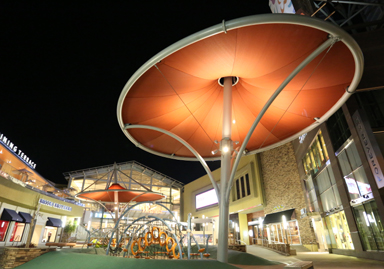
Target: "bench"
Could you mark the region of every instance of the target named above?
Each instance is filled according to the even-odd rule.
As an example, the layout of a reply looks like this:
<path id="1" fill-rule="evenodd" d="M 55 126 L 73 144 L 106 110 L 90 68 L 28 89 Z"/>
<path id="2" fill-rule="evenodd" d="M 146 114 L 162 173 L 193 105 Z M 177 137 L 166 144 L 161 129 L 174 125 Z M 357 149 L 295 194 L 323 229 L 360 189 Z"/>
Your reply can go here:
<path id="1" fill-rule="evenodd" d="M 286 268 L 289 269 L 311 269 L 315 268 L 313 266 L 313 262 L 311 261 L 298 261 L 300 262 L 296 262 L 285 266 L 284 269 Z"/>
<path id="2" fill-rule="evenodd" d="M 61 248 L 65 246 L 70 246 L 68 247 L 72 248 L 77 245 L 75 244 L 77 243 L 61 243 L 47 242 L 49 243 L 44 244 L 49 247 L 54 246 L 60 247 Z"/>

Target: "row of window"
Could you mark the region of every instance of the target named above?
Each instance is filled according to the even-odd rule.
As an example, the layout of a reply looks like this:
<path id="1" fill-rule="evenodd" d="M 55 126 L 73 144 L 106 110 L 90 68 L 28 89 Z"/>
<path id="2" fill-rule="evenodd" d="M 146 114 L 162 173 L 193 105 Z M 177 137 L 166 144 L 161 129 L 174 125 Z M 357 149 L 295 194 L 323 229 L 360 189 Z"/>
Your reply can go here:
<path id="1" fill-rule="evenodd" d="M 25 223 L 22 223 L 16 222 L 12 231 L 10 242 L 21 242 L 22 236 L 24 232 L 25 228 Z M 8 232 L 9 228 L 10 221 L 8 221 L 0 220 L 0 242 L 4 242 Z"/>
<path id="2" fill-rule="evenodd" d="M 322 135 L 321 131 L 320 131 L 314 140 L 305 156 L 302 160 L 305 172 L 308 175 L 312 173 L 317 173 L 322 166 L 329 160 L 328 152 L 327 152 L 323 136 Z"/>
<path id="3" fill-rule="evenodd" d="M 244 175 L 235 180 L 234 190 L 233 201 L 235 201 L 247 196 L 248 196 L 251 194 L 251 190 L 249 178 L 249 174 L 248 173 Z"/>

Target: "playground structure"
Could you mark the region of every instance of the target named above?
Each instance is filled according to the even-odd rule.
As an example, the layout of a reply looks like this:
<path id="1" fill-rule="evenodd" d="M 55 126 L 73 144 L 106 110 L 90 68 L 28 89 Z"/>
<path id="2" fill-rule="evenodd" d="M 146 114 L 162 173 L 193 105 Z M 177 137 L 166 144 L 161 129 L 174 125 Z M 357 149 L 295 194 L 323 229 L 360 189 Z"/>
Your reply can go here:
<path id="1" fill-rule="evenodd" d="M 97 230 L 89 233 L 85 244 L 88 248 L 93 247 L 105 249 L 106 255 L 117 256 L 121 256 L 125 258 L 162 259 L 178 259 L 209 258 L 208 247 L 209 237 L 207 238 L 205 247 L 201 248 L 198 242 L 191 231 L 192 224 L 191 219 L 191 213 L 189 215 L 187 224 L 179 222 L 173 213 L 164 205 L 159 202 L 155 203 L 168 211 L 173 219 L 162 219 L 158 217 L 149 215 L 138 218 L 127 225 L 128 224 L 119 224 L 121 219 L 129 216 L 130 210 L 139 205 L 145 203 L 153 203 L 151 202 L 140 202 L 128 207 L 124 213 L 122 213 L 116 223 L 115 227 L 104 232 Z M 197 248 L 196 253 L 192 252 L 192 240 Z M 186 254 L 182 251 L 186 251 Z"/>
<path id="2" fill-rule="evenodd" d="M 92 186 L 97 184 L 102 181 L 102 177 L 76 195 L 79 198 L 97 204 L 101 207 L 110 215 L 114 222 L 114 227 L 95 229 L 93 231 L 87 230 L 87 238 L 83 246 L 99 248 L 105 249 L 106 255 L 140 258 L 153 259 L 160 258 L 179 259 L 183 259 L 183 252 L 184 246 L 187 246 L 187 258 L 210 257 L 209 253 L 205 252 L 208 248 L 200 248 L 199 244 L 191 232 L 191 215 L 188 219 L 188 223 L 181 223 L 173 212 L 162 202 L 155 202 L 167 198 L 163 194 L 154 192 L 143 184 L 125 174 L 114 164 L 108 178 L 104 189 L 87 190 Z M 169 218 L 156 216 L 149 211 L 144 215 L 136 218 L 132 217 L 136 209 L 143 205 L 149 205 L 149 208 L 154 207 L 161 207 Z M 127 189 L 119 184 L 119 174 L 124 174 L 142 188 L 140 189 Z M 198 253 L 192 253 L 191 249 L 191 241 L 195 242 Z M 186 242 L 182 243 L 184 238 L 186 238 Z"/>

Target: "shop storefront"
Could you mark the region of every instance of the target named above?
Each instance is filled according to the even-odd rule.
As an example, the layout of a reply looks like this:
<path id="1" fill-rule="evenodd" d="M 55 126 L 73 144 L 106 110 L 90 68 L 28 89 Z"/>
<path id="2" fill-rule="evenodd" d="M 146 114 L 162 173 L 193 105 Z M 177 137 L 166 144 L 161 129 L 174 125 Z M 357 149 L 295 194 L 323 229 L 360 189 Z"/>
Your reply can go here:
<path id="1" fill-rule="evenodd" d="M 262 235 L 263 238 L 267 238 L 269 244 L 283 244 L 300 245 L 301 241 L 300 232 L 298 223 L 296 219 L 295 210 L 293 209 L 286 210 L 266 215 L 262 223 L 262 229 L 260 229 L 263 234 Z"/>
<path id="2" fill-rule="evenodd" d="M 346 184 L 348 188 L 348 193 L 351 206 L 352 206 L 355 219 L 364 250 L 384 250 L 384 241 L 383 226 L 380 219 L 372 190 L 365 173 L 361 159 L 359 156 L 354 140 L 349 140 L 347 144 L 337 155 Z"/>
<path id="3" fill-rule="evenodd" d="M 13 210 L 12 209 L 4 208 L 0 218 L 0 242 L 7 242 L 5 241 L 14 242 L 20 242 L 21 240 L 26 227 L 26 224 L 22 217 Z"/>
<path id="4" fill-rule="evenodd" d="M 326 251 L 330 248 L 350 249 L 354 249 L 346 218 L 345 217 L 338 187 L 333 170 L 323 134 L 320 128 L 311 140 L 313 141 L 306 141 L 309 145 L 308 149 L 305 153 L 302 159 L 303 171 L 305 173 L 303 181 L 308 199 L 308 210 L 312 220 L 311 225 L 316 237 L 318 251 Z"/>
<path id="5" fill-rule="evenodd" d="M 353 250 L 354 248 L 350 231 L 347 222 L 344 211 L 339 211 L 341 212 L 334 213 L 324 218 L 325 223 L 325 227 L 327 227 L 327 243 L 331 248 L 342 249 L 349 249 Z"/>
<path id="6" fill-rule="evenodd" d="M 264 195 L 262 187 L 260 169 L 260 162 L 256 155 L 242 157 L 234 179 L 234 184 L 231 192 L 229 210 L 230 211 L 228 228 L 229 230 L 228 244 L 244 244 L 248 245 L 254 242 L 254 233 L 250 225 L 248 225 L 249 220 L 248 217 L 252 218 L 254 212 L 263 212 L 260 214 L 264 217 L 263 208 Z M 194 235 L 200 238 L 209 238 L 209 244 L 217 244 L 219 225 L 219 214 L 218 199 L 208 176 L 204 176 L 184 186 L 184 214 L 182 218 L 185 222 L 188 218 L 188 214 L 191 213 L 196 223 L 194 227 Z M 219 179 L 221 170 L 220 168 L 212 172 L 214 177 Z"/>
<path id="7" fill-rule="evenodd" d="M 29 235 L 32 239 L 31 242 L 36 245 L 44 246 L 46 242 L 58 242 L 61 238 L 62 227 L 68 222 L 83 216 L 84 209 L 83 205 L 70 199 L 65 199 L 70 196 L 64 192 L 59 190 L 50 182 L 44 179 L 40 174 L 35 171 L 36 165 L 24 152 L 7 137 L 2 133 L 0 133 L 0 247 L 7 246 L 20 246 L 26 244 Z"/>
<path id="8" fill-rule="evenodd" d="M 384 212 L 382 195 L 383 181 L 382 167 L 384 167 L 382 152 L 383 139 L 381 139 L 382 130 L 384 126 L 384 115 L 378 110 L 373 110 L 378 99 L 366 97 L 373 96 L 381 97 L 381 92 L 357 94 L 317 129 L 307 134 L 305 139 L 293 141 L 297 159 L 303 161 L 298 165 L 300 176 L 303 180 L 303 186 L 307 195 L 308 213 L 312 215 L 314 229 L 317 235 L 317 243 L 335 253 L 367 258 L 382 259 L 380 252 L 384 250 L 384 228 L 381 220 Z M 365 112 L 358 108 L 364 107 Z M 321 243 L 321 237 L 326 239 Z M 318 227 L 323 230 L 318 232 Z"/>

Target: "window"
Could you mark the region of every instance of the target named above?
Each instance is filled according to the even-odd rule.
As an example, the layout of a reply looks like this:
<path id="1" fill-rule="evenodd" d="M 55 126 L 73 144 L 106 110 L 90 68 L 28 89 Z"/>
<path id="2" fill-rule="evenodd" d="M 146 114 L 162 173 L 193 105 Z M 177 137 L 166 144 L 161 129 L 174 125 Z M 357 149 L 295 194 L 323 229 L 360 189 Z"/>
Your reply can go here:
<path id="1" fill-rule="evenodd" d="M 10 240 L 10 242 L 19 242 L 21 241 L 25 226 L 25 223 L 20 223 L 16 222 L 14 226 L 14 227 Z"/>
<path id="2" fill-rule="evenodd" d="M 7 235 L 7 230 L 9 225 L 9 221 L 6 221 L 0 220 L 0 242 L 1 242 L 5 241 L 6 233 Z"/>
<path id="3" fill-rule="evenodd" d="M 368 117 L 368 119 L 372 128 L 380 128 L 384 127 L 384 92 L 382 91 L 369 91 L 365 92 L 360 92 L 356 94 L 356 98 L 361 108 L 362 107 L 366 113 Z"/>
<path id="4" fill-rule="evenodd" d="M 329 131 L 330 138 L 334 149 L 336 150 L 340 148 L 344 143 L 351 135 L 351 133 L 348 125 L 342 110 L 342 108 L 341 108 L 335 112 L 326 122 L 327 128 Z"/>
<path id="5" fill-rule="evenodd" d="M 245 176 L 246 180 L 247 194 L 247 196 L 250 195 L 250 188 L 249 177 L 247 173 Z"/>
<path id="6" fill-rule="evenodd" d="M 312 143 L 302 161 L 304 168 L 305 172 L 307 175 L 311 173 L 316 174 L 324 164 L 328 161 L 329 157 L 326 148 L 323 136 L 321 131 L 319 131 L 319 132 Z"/>
<path id="7" fill-rule="evenodd" d="M 244 177 L 241 177 L 241 185 L 242 197 L 245 197 L 245 195 L 246 197 L 245 192 Z"/>
<path id="8" fill-rule="evenodd" d="M 350 199 L 354 204 L 353 208 L 354 216 L 362 243 L 365 250 L 384 250 L 384 237 L 381 232 L 383 229 L 378 212 L 376 203 L 373 197 L 372 191 L 364 170 L 362 163 L 357 151 L 354 141 L 351 141 L 337 156 L 348 190 Z"/>
<path id="9" fill-rule="evenodd" d="M 249 176 L 249 174 L 248 173 L 240 177 L 235 180 L 235 186 L 234 190 L 233 201 L 238 200 L 251 194 L 251 186 Z"/>

